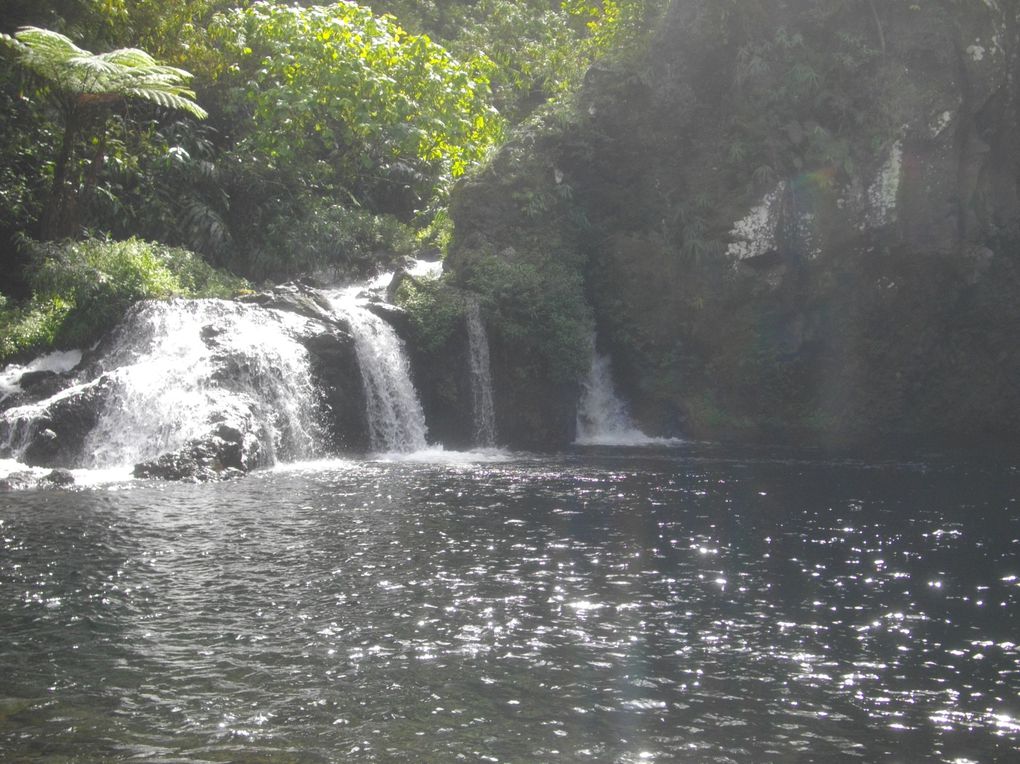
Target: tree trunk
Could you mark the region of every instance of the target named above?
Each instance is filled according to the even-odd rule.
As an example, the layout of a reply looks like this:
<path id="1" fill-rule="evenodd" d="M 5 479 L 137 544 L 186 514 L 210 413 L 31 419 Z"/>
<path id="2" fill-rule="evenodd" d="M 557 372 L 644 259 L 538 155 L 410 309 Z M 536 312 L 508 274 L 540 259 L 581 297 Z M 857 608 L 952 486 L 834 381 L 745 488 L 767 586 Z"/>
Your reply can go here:
<path id="1" fill-rule="evenodd" d="M 74 193 L 68 186 L 68 179 L 74 156 L 74 145 L 77 139 L 80 127 L 80 119 L 76 113 L 72 112 L 65 118 L 64 131 L 59 152 L 55 160 L 53 182 L 47 203 L 43 213 L 40 228 L 40 238 L 44 241 L 64 238 L 72 234 L 75 224 L 73 209 L 74 205 Z"/>

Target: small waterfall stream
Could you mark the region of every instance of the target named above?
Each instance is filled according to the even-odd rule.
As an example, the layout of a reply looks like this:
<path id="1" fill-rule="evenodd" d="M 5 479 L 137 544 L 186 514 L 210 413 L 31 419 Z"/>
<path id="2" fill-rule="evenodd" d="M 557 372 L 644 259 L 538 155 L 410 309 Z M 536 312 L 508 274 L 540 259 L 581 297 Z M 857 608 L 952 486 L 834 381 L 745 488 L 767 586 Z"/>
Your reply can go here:
<path id="1" fill-rule="evenodd" d="M 618 395 L 613 382 L 610 358 L 598 352 L 592 338 L 592 361 L 588 377 L 582 384 L 582 390 L 578 406 L 576 444 L 584 445 L 640 446 L 645 445 L 667 445 L 680 442 L 672 439 L 650 437 L 636 427 L 625 404 Z"/>
<path id="2" fill-rule="evenodd" d="M 476 300 L 472 300 L 468 306 L 466 317 L 469 342 L 469 347 L 472 400 L 476 445 L 486 448 L 494 447 L 496 443 L 495 419 L 488 340 L 482 320 L 479 305 Z"/>
<path id="3" fill-rule="evenodd" d="M 361 296 L 364 290 L 362 285 L 331 292 L 328 296 L 335 312 L 348 321 L 353 335 L 365 394 L 371 448 L 376 451 L 391 452 L 413 452 L 425 449 L 427 430 L 423 410 L 411 378 L 409 362 L 403 342 L 389 324 L 368 309 L 367 300 Z"/>

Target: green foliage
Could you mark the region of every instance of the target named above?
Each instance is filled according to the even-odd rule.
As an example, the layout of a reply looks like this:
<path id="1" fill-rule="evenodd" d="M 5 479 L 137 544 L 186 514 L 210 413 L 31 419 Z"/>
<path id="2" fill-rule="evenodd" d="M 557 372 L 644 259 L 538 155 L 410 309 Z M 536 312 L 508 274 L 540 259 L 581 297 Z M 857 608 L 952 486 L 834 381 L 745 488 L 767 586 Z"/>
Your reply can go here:
<path id="1" fill-rule="evenodd" d="M 48 184 L 46 171 L 47 162 L 54 155 L 59 144 L 59 132 L 39 105 L 19 96 L 17 72 L 6 61 L 0 60 L 0 112 L 5 116 L 0 122 L 0 230 L 8 235 L 12 232 L 27 229 L 40 216 Z"/>
<path id="2" fill-rule="evenodd" d="M 48 347 L 53 346 L 63 323 L 71 309 L 71 305 L 56 296 L 46 299 L 35 299 L 25 306 L 15 307 L 0 304 L 0 363 L 4 363 L 19 354 L 30 353 Z"/>
<path id="3" fill-rule="evenodd" d="M 414 237 L 409 227 L 390 215 L 377 215 L 367 211 L 319 200 L 310 201 L 291 218 L 276 218 L 267 228 L 264 248 L 257 250 L 266 255 L 265 266 L 269 275 L 291 275 L 312 271 L 327 272 L 337 279 L 369 274 L 381 266 L 388 266 L 413 253 Z M 285 253 L 285 260 L 280 257 L 272 253 Z"/>
<path id="4" fill-rule="evenodd" d="M 591 311 L 584 296 L 582 277 L 577 270 L 555 262 L 545 262 L 541 268 L 530 263 L 481 253 L 474 257 L 460 275 L 467 288 L 481 295 L 490 328 L 497 332 L 505 343 L 515 348 L 522 366 L 534 361 L 557 382 L 572 381 L 581 377 L 589 361 L 587 349 L 592 326 Z"/>
<path id="5" fill-rule="evenodd" d="M 402 162 L 425 176 L 427 191 L 436 192 L 447 177 L 457 177 L 497 139 L 501 124 L 488 102 L 488 83 L 479 68 L 455 60 L 446 50 L 423 35 L 408 35 L 392 17 L 377 17 L 367 8 L 347 3 L 299 8 L 261 2 L 216 16 L 210 33 L 230 64 L 218 77 L 230 90 L 228 108 L 236 114 L 250 115 L 250 127 L 242 136 L 237 147 L 276 167 L 292 167 L 299 162 L 307 183 L 357 192 L 370 178 L 395 174 Z"/>
<path id="6" fill-rule="evenodd" d="M 0 43 L 12 51 L 17 64 L 42 82 L 34 95 L 51 106 L 62 136 L 53 164 L 52 189 L 45 204 L 41 227 L 41 236 L 46 239 L 79 234 L 78 201 L 80 190 L 94 188 L 106 154 L 107 117 L 112 106 L 127 100 L 145 101 L 167 109 L 184 111 L 202 120 L 207 113 L 193 101 L 194 93 L 186 86 L 192 75 L 184 70 L 159 64 L 148 54 L 136 48 L 123 48 L 101 54 L 94 54 L 78 47 L 67 37 L 56 32 L 35 27 L 24 27 L 13 36 L 0 35 Z M 85 136 L 91 159 L 86 163 L 78 162 L 80 136 Z"/>
<path id="7" fill-rule="evenodd" d="M 653 22 L 665 9 L 668 3 L 651 0 L 562 0 L 562 9 L 572 17 L 582 20 L 588 35 L 585 46 L 592 58 L 609 53 L 625 51 L 636 46 Z"/>
<path id="8" fill-rule="evenodd" d="M 130 305 L 141 299 L 175 297 L 230 297 L 249 287 L 245 281 L 216 270 L 188 251 L 133 239 L 118 242 L 98 239 L 76 242 L 28 244 L 34 264 L 31 274 L 32 299 L 23 307 L 0 310 L 0 336 L 6 338 L 0 350 L 0 362 L 19 352 L 37 351 L 53 345 L 67 347 L 80 346 L 93 342 L 116 323 Z"/>
<path id="9" fill-rule="evenodd" d="M 445 207 L 450 182 L 480 160 L 503 137 L 506 123 L 520 122 L 548 102 L 564 104 L 592 61 L 631 44 L 665 3 L 661 0 L 455 0 L 442 3 L 396 0 L 318 5 L 191 0 L 169 3 L 152 0 L 61 1 L 36 7 L 19 1 L 9 10 L 8 25 L 35 24 L 0 43 L 10 53 L 0 64 L 0 104 L 8 118 L 0 128 L 0 236 L 20 231 L 42 239 L 76 238 L 87 232 L 121 239 L 136 235 L 193 250 L 212 263 L 258 279 L 287 278 L 312 269 L 356 272 L 410 250 L 409 224 L 421 227 L 419 243 L 445 248 L 451 234 Z M 522 201 L 538 215 L 559 201 L 544 196 Z M 190 118 L 206 114 L 195 100 L 189 70 L 211 118 L 203 125 Z M 0 265 L 22 270 L 9 251 Z M 13 278 L 6 289 L 21 292 Z"/>
<path id="10" fill-rule="evenodd" d="M 450 287 L 441 279 L 418 279 L 407 277 L 399 285 L 396 295 L 396 303 L 409 312 L 416 339 L 415 347 L 427 354 L 434 354 L 439 352 L 451 338 L 463 319 L 466 305 L 463 293 Z"/>
<path id="11" fill-rule="evenodd" d="M 160 64 L 147 53 L 137 48 L 124 48 L 100 54 L 94 54 L 80 48 L 63 34 L 35 27 L 24 27 L 13 36 L 0 34 L 0 40 L 13 50 L 19 63 L 41 78 L 52 90 L 53 97 L 63 104 L 63 108 L 83 108 L 129 98 L 149 101 L 165 108 L 183 110 L 200 119 L 208 115 L 193 99 L 195 94 L 186 86 L 192 75 L 183 70 Z"/>
<path id="12" fill-rule="evenodd" d="M 480 58 L 491 84 L 494 102 L 500 113 L 511 123 L 519 123 L 545 101 L 566 96 L 578 86 L 587 68 L 598 58 L 618 54 L 633 48 L 669 3 L 664 0 L 465 0 L 437 3 L 423 3 L 416 0 L 369 0 L 368 4 L 378 11 L 396 14 L 404 24 L 437 36 L 446 46 L 463 60 Z"/>
<path id="13" fill-rule="evenodd" d="M 487 74 L 491 81 L 496 105 L 511 121 L 518 122 L 544 101 L 564 94 L 579 81 L 588 59 L 579 42 L 579 34 L 571 28 L 569 16 L 549 3 L 537 3 L 518 0 L 481 0 L 471 11 L 460 32 L 451 44 L 458 51 L 483 51 Z"/>
<path id="14" fill-rule="evenodd" d="M 730 17 L 728 38 L 735 47 L 733 83 L 725 109 L 730 115 L 728 165 L 734 173 L 744 175 L 757 193 L 776 176 L 794 177 L 806 172 L 826 172 L 830 178 L 852 175 L 855 164 L 848 136 L 873 135 L 881 145 L 899 126 L 881 118 L 883 109 L 876 108 L 876 78 L 885 39 L 862 32 L 859 20 L 867 10 L 859 0 L 813 2 L 810 12 L 803 15 L 797 30 L 765 22 L 765 4 L 755 3 L 757 24 L 738 24 Z M 734 8 L 724 3 L 715 12 L 735 14 Z"/>

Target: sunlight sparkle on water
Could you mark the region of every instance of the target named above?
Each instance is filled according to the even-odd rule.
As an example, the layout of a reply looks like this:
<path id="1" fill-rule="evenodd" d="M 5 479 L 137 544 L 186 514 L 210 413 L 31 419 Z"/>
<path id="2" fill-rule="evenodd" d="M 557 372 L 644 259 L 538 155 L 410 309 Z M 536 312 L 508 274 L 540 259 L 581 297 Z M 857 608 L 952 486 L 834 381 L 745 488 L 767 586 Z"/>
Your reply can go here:
<path id="1" fill-rule="evenodd" d="M 913 761 L 1013 761 L 1020 750 L 1017 677 L 1015 545 L 1020 518 L 1001 512 L 998 492 L 1020 488 L 951 469 L 899 475 L 825 463 L 738 460 L 634 453 L 508 458 L 493 465 L 443 453 L 439 460 L 335 460 L 282 466 L 226 484 L 203 486 L 134 481 L 130 491 L 28 491 L 4 496 L 0 525 L 0 600 L 8 604 L 0 626 L 0 652 L 11 697 L 54 701 L 9 713 L 0 698 L 0 744 L 13 761 L 33 761 L 42 746 L 55 758 L 107 761 L 141 749 L 152 759 L 185 760 L 199 749 L 209 759 L 284 759 L 280 744 L 324 762 L 357 748 L 351 759 L 547 761 L 658 761 L 691 764 L 798 759 L 881 761 L 892 751 L 911 751 Z M 936 547 L 926 532 L 958 527 L 968 544 Z M 964 607 L 953 592 L 972 593 L 983 586 L 996 608 Z M 758 493 L 782 499 L 762 511 Z M 878 557 L 904 577 L 870 564 Z M 853 525 L 853 542 L 835 530 Z"/>

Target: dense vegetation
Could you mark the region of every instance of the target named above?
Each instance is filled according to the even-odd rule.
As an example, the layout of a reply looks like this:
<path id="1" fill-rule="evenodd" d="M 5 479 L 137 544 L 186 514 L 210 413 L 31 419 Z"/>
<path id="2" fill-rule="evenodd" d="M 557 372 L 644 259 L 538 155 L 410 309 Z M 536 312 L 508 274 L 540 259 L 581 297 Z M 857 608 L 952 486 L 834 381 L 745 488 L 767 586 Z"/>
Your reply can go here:
<path id="1" fill-rule="evenodd" d="M 94 336 L 136 297 L 216 293 L 300 276 L 336 280 L 399 264 L 410 253 L 442 254 L 448 274 L 437 284 L 406 282 L 395 296 L 409 311 L 415 346 L 436 369 L 452 358 L 466 307 L 478 303 L 490 335 L 498 410 L 515 414 L 500 426 L 518 443 L 566 443 L 592 337 L 615 358 L 618 382 L 640 423 L 659 432 L 849 441 L 874 435 L 1016 430 L 1020 406 L 1010 380 L 1020 373 L 1020 357 L 1007 330 L 1017 322 L 1020 149 L 1020 31 L 1013 3 L 844 0 L 365 0 L 361 5 L 203 0 L 57 0 L 43 4 L 15 0 L 0 24 L 0 264 L 4 271 L 0 359 Z M 200 265 L 232 276 L 185 279 L 180 274 Z"/>
<path id="2" fill-rule="evenodd" d="M 315 273 L 335 277 L 369 271 L 422 247 L 445 247 L 449 225 L 445 210 L 451 185 L 545 103 L 565 109 L 587 66 L 600 54 L 630 46 L 654 4 L 630 0 L 490 0 L 438 3 L 406 1 L 291 5 L 269 2 L 114 0 L 61 0 L 53 3 L 9 3 L 0 30 L 4 34 L 0 67 L 0 105 L 8 115 L 0 129 L 0 265 L 4 270 L 3 357 L 71 339 L 75 332 L 55 331 L 53 301 L 66 306 L 77 300 L 41 287 L 38 275 L 62 259 L 74 259 L 74 243 L 88 236 L 93 249 L 134 237 L 153 243 L 151 252 L 166 253 L 165 246 L 185 248 L 210 265 L 259 282 Z M 60 320 L 86 319 L 80 308 Z M 106 283 L 118 276 L 108 273 L 97 280 Z"/>
<path id="3" fill-rule="evenodd" d="M 564 288 L 579 270 L 584 278 L 571 299 L 557 298 L 559 306 L 590 305 L 601 346 L 613 356 L 617 382 L 643 427 L 665 433 L 839 444 L 919 438 L 1015 437 L 1020 427 L 1020 399 L 1011 380 L 1020 374 L 1020 355 L 1015 348 L 1020 266 L 1020 120 L 1015 85 L 1020 68 L 1016 3 L 916 3 L 905 0 L 687 0 L 673 3 L 647 51 L 620 65 L 592 67 L 572 112 L 531 134 L 520 131 L 453 206 L 455 232 L 450 257 L 465 277 L 486 257 L 529 266 Z M 535 322 L 527 336 L 512 343 L 515 363 L 535 361 L 519 384 L 554 391 L 558 357 L 543 352 L 543 323 Z M 574 310 L 574 344 L 581 347 L 583 314 Z"/>

